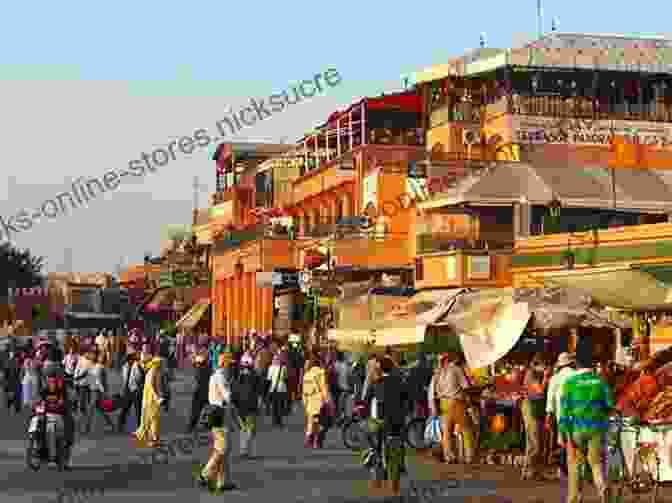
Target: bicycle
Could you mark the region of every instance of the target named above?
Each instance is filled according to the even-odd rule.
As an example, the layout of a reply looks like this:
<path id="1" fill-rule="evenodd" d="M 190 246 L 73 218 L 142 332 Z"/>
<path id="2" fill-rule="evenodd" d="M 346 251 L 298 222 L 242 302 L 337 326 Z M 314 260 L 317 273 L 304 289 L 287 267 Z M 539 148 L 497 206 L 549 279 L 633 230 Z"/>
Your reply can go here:
<path id="1" fill-rule="evenodd" d="M 342 439 L 345 447 L 354 450 L 366 449 L 369 445 L 369 431 L 368 420 L 369 412 L 367 402 L 360 401 L 356 401 L 353 407 L 353 415 L 349 418 L 344 418 L 341 428 Z M 422 449 L 427 447 L 424 437 L 424 432 L 427 419 L 424 414 L 420 414 L 406 422 L 401 435 L 405 445 L 415 449 Z"/>
<path id="2" fill-rule="evenodd" d="M 658 503 L 658 498 L 660 486 L 660 468 L 661 460 L 656 451 L 657 442 L 644 442 L 640 441 L 642 427 L 649 426 L 655 429 L 653 425 L 638 424 L 633 420 L 627 420 L 621 414 L 610 418 L 610 424 L 616 427 L 616 431 L 610 431 L 607 454 L 610 458 L 618 457 L 619 465 L 609 466 L 608 475 L 608 482 L 616 499 L 623 502 L 628 492 L 636 502 Z M 623 449 L 622 433 L 635 433 L 635 450 L 633 460 L 632 471 L 628 468 Z"/>

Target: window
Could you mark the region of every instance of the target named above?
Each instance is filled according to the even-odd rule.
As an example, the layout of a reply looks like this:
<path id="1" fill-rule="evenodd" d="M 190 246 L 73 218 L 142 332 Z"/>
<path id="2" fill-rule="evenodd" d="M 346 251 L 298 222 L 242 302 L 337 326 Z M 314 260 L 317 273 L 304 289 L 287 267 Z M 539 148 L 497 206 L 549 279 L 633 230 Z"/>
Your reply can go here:
<path id="1" fill-rule="evenodd" d="M 472 256 L 468 257 L 468 275 L 469 279 L 490 279 L 491 275 L 491 260 L 490 256 Z"/>

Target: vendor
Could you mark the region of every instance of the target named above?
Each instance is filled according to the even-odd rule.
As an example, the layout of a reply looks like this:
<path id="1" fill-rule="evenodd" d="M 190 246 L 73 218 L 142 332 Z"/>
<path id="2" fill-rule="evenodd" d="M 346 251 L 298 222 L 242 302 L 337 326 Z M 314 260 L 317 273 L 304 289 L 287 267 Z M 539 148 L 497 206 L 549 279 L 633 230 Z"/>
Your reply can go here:
<path id="1" fill-rule="evenodd" d="M 453 436 L 455 429 L 459 429 L 463 432 L 465 448 L 465 463 L 470 464 L 474 456 L 474 437 L 470 422 L 467 420 L 466 397 L 464 390 L 470 386 L 464 369 L 458 365 L 459 357 L 456 353 L 444 353 L 440 359 L 440 368 L 431 380 L 428 401 L 433 416 L 440 415 L 442 424 L 442 444 L 445 463 L 455 463 L 457 459 L 454 453 Z"/>
<path id="2" fill-rule="evenodd" d="M 527 397 L 522 403 L 522 414 L 524 423 L 526 439 L 525 460 L 523 471 L 523 480 L 542 480 L 541 468 L 544 464 L 542 458 L 542 443 L 544 427 L 544 390 L 543 383 L 545 369 L 541 357 L 535 356 L 530 365 L 525 377 L 524 385 Z"/>
<path id="3" fill-rule="evenodd" d="M 556 372 L 550 380 L 547 390 L 546 413 L 546 429 L 557 432 L 558 416 L 560 409 L 560 391 L 565 380 L 575 373 L 575 354 L 566 352 L 560 354 L 555 366 Z M 563 448 L 561 455 L 561 463 L 558 475 L 560 478 L 567 476 L 566 452 Z M 555 428 L 550 428 L 555 424 Z M 557 440 L 561 439 L 558 435 Z"/>

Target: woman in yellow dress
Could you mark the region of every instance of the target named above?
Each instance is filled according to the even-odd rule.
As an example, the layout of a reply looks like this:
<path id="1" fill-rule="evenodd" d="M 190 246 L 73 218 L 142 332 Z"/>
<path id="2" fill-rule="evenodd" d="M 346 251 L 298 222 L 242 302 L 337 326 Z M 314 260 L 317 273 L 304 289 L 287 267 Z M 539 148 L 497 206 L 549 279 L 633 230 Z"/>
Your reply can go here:
<path id="1" fill-rule="evenodd" d="M 151 355 L 143 350 L 141 357 L 146 373 L 145 383 L 143 393 L 141 425 L 135 433 L 136 440 L 139 447 L 157 447 L 160 440 L 160 423 L 161 405 L 165 399 L 161 385 L 161 371 L 162 359 Z"/>
<path id="2" fill-rule="evenodd" d="M 321 367 L 319 357 L 314 354 L 310 356 L 308 364 L 308 369 L 303 378 L 303 384 L 302 397 L 305 409 L 306 417 L 306 432 L 305 447 L 319 448 L 320 418 L 320 414 L 323 404 L 330 399 L 327 383 L 326 371 Z"/>

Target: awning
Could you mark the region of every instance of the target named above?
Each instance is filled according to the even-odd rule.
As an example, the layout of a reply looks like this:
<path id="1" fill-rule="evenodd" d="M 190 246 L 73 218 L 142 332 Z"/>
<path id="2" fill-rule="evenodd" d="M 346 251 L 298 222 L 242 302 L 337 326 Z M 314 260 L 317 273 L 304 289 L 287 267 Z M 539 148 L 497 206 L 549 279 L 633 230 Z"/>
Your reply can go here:
<path id="1" fill-rule="evenodd" d="M 176 323 L 176 329 L 185 329 L 190 330 L 194 328 L 204 316 L 210 306 L 210 300 L 204 302 L 200 302 L 192 306 L 188 312 Z"/>
<path id="2" fill-rule="evenodd" d="M 580 289 L 590 294 L 593 299 L 604 305 L 627 310 L 645 310 L 649 306 L 658 306 L 672 303 L 672 289 L 660 281 L 653 275 L 639 269 L 628 266 L 600 268 L 583 270 L 561 271 L 551 272 L 535 275 L 546 283 L 561 286 L 567 286 Z"/>
<path id="3" fill-rule="evenodd" d="M 424 341 L 426 327 L 435 323 L 451 309 L 453 299 L 464 289 L 440 289 L 420 291 L 411 297 L 384 295 L 367 295 L 367 305 L 355 302 L 351 305 L 336 304 L 339 311 L 337 328 L 329 331 L 328 338 L 335 341 L 344 348 L 369 343 L 379 347 L 412 345 Z"/>
<path id="4" fill-rule="evenodd" d="M 442 322 L 453 326 L 458 333 L 467 363 L 471 368 L 480 368 L 485 367 L 495 362 L 507 354 L 515 345 L 530 320 L 531 314 L 528 303 L 515 301 L 514 297 L 515 291 L 512 287 L 502 289 L 486 289 L 471 293 L 460 295 L 457 299 L 453 307 Z"/>

